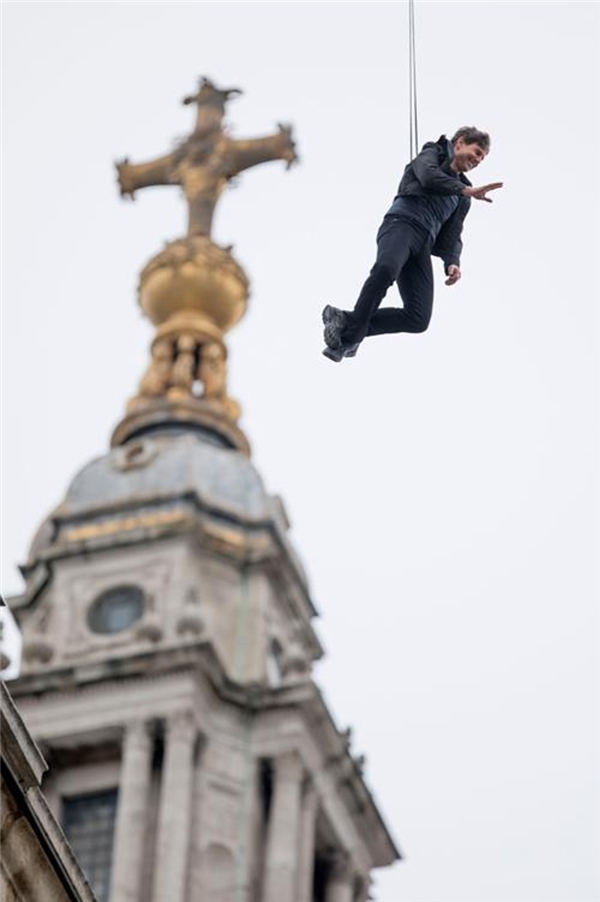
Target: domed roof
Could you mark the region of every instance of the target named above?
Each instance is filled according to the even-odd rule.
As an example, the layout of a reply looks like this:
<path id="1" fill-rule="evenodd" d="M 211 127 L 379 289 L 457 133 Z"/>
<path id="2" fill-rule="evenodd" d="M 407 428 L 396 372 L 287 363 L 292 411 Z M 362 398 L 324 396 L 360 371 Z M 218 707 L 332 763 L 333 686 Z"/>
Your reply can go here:
<path id="1" fill-rule="evenodd" d="M 25 567 L 32 567 L 46 549 L 54 543 L 57 532 L 57 522 L 75 517 L 79 522 L 101 518 L 108 512 L 118 513 L 119 509 L 128 515 L 133 509 L 153 506 L 169 499 L 193 496 L 214 515 L 249 525 L 272 525 L 303 583 L 308 588 L 307 573 L 289 537 L 289 522 L 281 499 L 266 492 L 262 479 L 248 457 L 241 451 L 216 445 L 201 433 L 187 430 L 179 433 L 162 432 L 134 439 L 89 462 L 73 479 L 62 502 L 42 523 L 33 539 Z"/>
<path id="2" fill-rule="evenodd" d="M 216 446 L 197 434 L 187 432 L 173 435 L 165 434 L 133 440 L 86 465 L 73 479 L 60 510 L 61 516 L 80 515 L 93 508 L 117 506 L 134 500 L 138 504 L 160 498 L 194 494 L 209 508 L 243 521 L 266 521 L 272 517 L 271 504 L 260 476 L 248 458 L 240 451 Z"/>

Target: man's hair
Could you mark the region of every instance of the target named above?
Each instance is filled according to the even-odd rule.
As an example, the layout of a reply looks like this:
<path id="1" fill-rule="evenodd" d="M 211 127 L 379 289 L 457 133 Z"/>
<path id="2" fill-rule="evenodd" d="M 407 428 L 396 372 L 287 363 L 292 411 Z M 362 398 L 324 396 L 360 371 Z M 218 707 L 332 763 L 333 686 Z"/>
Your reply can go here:
<path id="1" fill-rule="evenodd" d="M 479 130 L 475 127 L 471 126 L 464 126 L 459 129 L 451 139 L 451 143 L 455 144 L 461 137 L 465 143 L 470 144 L 475 143 L 479 145 L 484 151 L 489 152 L 491 143 L 489 134 Z"/>

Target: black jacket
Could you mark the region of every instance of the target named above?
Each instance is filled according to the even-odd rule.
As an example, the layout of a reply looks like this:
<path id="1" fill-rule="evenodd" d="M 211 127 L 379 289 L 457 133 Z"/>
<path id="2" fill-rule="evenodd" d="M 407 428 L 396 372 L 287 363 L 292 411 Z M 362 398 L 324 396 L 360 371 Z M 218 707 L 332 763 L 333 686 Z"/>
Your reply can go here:
<path id="1" fill-rule="evenodd" d="M 453 149 L 450 141 L 443 135 L 435 142 L 429 142 L 424 145 L 418 156 L 407 165 L 399 186 L 397 196 L 425 196 L 429 194 L 448 195 L 460 195 L 463 188 L 472 185 L 462 172 L 457 176 L 450 171 L 449 166 L 453 157 Z M 470 208 L 471 198 L 460 196 L 458 206 L 452 215 L 443 225 L 432 248 L 432 254 L 442 258 L 446 271 L 451 264 L 459 265 L 462 249 L 461 236 L 464 220 Z"/>

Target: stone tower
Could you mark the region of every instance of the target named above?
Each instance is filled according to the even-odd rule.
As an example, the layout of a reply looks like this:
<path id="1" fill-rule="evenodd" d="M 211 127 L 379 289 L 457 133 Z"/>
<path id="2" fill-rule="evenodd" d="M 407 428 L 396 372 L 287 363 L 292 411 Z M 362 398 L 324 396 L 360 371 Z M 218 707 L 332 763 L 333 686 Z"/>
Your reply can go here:
<path id="1" fill-rule="evenodd" d="M 184 101 L 198 106 L 194 132 L 173 153 L 144 164 L 119 163 L 117 172 L 125 196 L 149 185 L 180 184 L 189 206 L 188 235 L 168 245 L 142 269 L 139 287 L 139 303 L 156 328 L 149 367 L 113 434 L 109 453 L 85 465 L 72 481 L 63 501 L 40 526 L 24 565 L 25 593 L 10 601 L 23 633 L 23 668 L 11 690 L 25 721 L 51 766 L 43 788 L 101 902 L 364 902 L 368 897 L 371 871 L 400 857 L 363 779 L 361 762 L 352 756 L 348 732 L 339 732 L 310 671 L 323 651 L 311 622 L 315 612 L 303 568 L 289 539 L 289 526 L 282 500 L 268 495 L 250 457 L 249 443 L 238 424 L 239 405 L 227 395 L 225 332 L 244 314 L 249 282 L 228 248 L 218 247 L 210 238 L 213 209 L 226 183 L 245 168 L 270 160 L 296 160 L 290 127 L 252 141 L 230 139 L 222 126 L 225 105 L 236 89 L 221 90 L 204 78 L 197 93 Z"/>

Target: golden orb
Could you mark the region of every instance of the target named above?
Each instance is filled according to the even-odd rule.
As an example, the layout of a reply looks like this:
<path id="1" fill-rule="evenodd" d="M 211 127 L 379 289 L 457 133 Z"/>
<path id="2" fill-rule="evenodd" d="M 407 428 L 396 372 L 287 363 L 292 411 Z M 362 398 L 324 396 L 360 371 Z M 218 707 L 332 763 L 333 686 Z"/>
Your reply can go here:
<path id="1" fill-rule="evenodd" d="M 247 304 L 249 283 L 244 271 L 230 253 L 230 249 L 218 246 L 205 236 L 190 236 L 167 244 L 163 250 L 149 261 L 141 273 L 138 291 L 140 305 L 146 315 L 154 325 L 160 326 L 175 315 L 185 312 L 195 314 L 212 323 L 223 333 L 233 327 L 244 314 Z"/>

